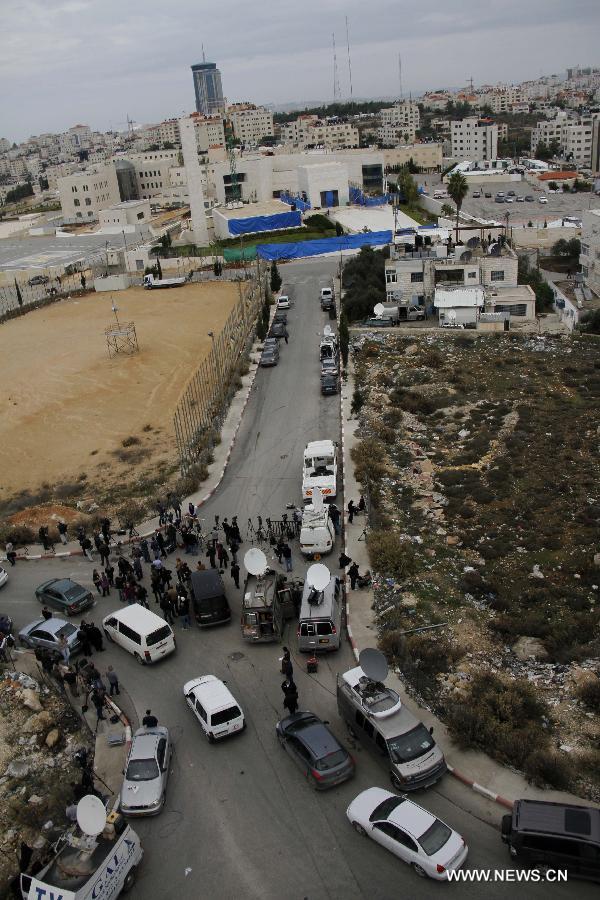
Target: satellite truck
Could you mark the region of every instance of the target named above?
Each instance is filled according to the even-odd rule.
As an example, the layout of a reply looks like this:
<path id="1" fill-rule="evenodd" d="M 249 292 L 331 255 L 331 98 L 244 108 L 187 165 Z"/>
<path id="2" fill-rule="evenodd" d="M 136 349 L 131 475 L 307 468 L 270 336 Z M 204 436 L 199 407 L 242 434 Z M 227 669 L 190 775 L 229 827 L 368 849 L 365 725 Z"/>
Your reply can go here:
<path id="1" fill-rule="evenodd" d="M 319 488 L 315 487 L 312 492 L 312 502 L 306 505 L 302 514 L 302 523 L 300 533 L 300 549 L 302 554 L 310 558 L 319 557 L 328 553 L 333 549 L 335 538 L 334 528 L 330 519 L 328 507 L 323 503 L 323 496 Z"/>
<path id="2" fill-rule="evenodd" d="M 243 640 L 254 642 L 265 642 L 278 641 L 282 639 L 286 621 L 294 616 L 293 586 L 288 583 L 284 575 L 276 572 L 268 566 L 267 559 L 263 551 L 258 548 L 250 548 L 243 557 L 247 574 L 243 590 L 241 628 Z"/>
<path id="3" fill-rule="evenodd" d="M 162 279 L 157 279 L 151 274 L 146 274 L 143 279 L 143 285 L 144 289 L 163 289 L 177 287 L 184 285 L 186 282 L 186 277 L 181 277 Z"/>
<path id="4" fill-rule="evenodd" d="M 34 876 L 23 872 L 19 875 L 22 900 L 115 900 L 121 893 L 130 890 L 135 881 L 136 869 L 142 859 L 143 853 L 139 837 L 118 812 L 112 812 L 108 814 L 102 801 L 96 796 L 86 795 L 77 804 L 77 823 L 60 837 L 54 846 L 51 858 Z"/>

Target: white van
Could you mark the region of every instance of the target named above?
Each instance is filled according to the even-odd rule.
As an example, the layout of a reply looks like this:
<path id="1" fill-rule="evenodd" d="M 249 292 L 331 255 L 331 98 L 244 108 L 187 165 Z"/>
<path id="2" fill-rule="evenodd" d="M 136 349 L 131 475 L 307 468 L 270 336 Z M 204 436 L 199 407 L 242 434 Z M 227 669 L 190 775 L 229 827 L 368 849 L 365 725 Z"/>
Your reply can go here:
<path id="1" fill-rule="evenodd" d="M 187 682 L 184 686 L 183 691 L 187 702 L 197 718 L 209 742 L 213 742 L 224 737 L 243 731 L 246 726 L 244 715 L 239 705 L 225 684 L 219 679 L 212 675 L 205 675 Z"/>
<path id="2" fill-rule="evenodd" d="M 325 500 L 330 500 L 336 497 L 337 489 L 337 458 L 336 447 L 333 441 L 328 440 L 308 442 L 304 452 L 302 482 L 303 501 L 307 502 L 311 500 L 314 488 L 319 488 Z"/>
<path id="3" fill-rule="evenodd" d="M 153 663 L 176 650 L 176 640 L 171 626 L 162 618 L 139 604 L 131 604 L 106 616 L 103 621 L 103 629 L 107 640 L 118 644 L 132 654 L 140 664 Z"/>
<path id="4" fill-rule="evenodd" d="M 312 587 L 305 581 L 297 630 L 298 648 L 300 652 L 317 652 L 334 651 L 339 649 L 341 640 L 342 618 L 342 593 L 339 580 L 334 575 L 323 591 L 318 591 Z"/>
<path id="5" fill-rule="evenodd" d="M 324 555 L 332 551 L 335 539 L 334 529 L 330 519 L 328 507 L 324 505 L 319 489 L 315 487 L 314 492 L 313 503 L 307 504 L 303 511 L 300 535 L 300 549 L 302 554 L 310 558 Z"/>

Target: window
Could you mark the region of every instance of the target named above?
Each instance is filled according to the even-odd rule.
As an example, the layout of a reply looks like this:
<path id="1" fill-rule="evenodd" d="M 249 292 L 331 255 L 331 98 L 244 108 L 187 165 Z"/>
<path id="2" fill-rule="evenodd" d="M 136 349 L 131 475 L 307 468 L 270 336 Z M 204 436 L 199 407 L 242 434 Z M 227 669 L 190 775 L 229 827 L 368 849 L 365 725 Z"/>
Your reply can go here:
<path id="1" fill-rule="evenodd" d="M 491 282 L 505 281 L 505 274 L 503 270 L 491 270 Z"/>
<path id="2" fill-rule="evenodd" d="M 411 272 L 411 283 L 422 283 L 424 280 L 424 276 L 423 272 Z"/>
<path id="3" fill-rule="evenodd" d="M 397 283 L 397 272 L 394 270 L 386 270 L 386 283 Z"/>
<path id="4" fill-rule="evenodd" d="M 158 629 L 154 632 L 148 636 L 146 641 L 148 648 L 157 644 L 161 641 L 166 639 L 172 634 L 170 626 L 167 624 Z"/>
<path id="5" fill-rule="evenodd" d="M 141 646 L 141 639 L 139 634 L 129 627 L 123 623 L 119 621 L 119 632 L 123 635 L 127 637 L 135 643 Z"/>
<path id="6" fill-rule="evenodd" d="M 207 713 L 198 699 L 196 699 L 195 704 L 196 705 L 196 709 L 201 717 L 206 723 L 207 719 Z"/>
<path id="7" fill-rule="evenodd" d="M 211 723 L 213 726 L 226 724 L 232 720 L 237 718 L 242 714 L 237 704 L 233 706 L 214 713 L 211 717 Z"/>
<path id="8" fill-rule="evenodd" d="M 477 277 L 477 273 L 475 272 L 468 272 L 468 278 L 473 279 L 474 279 Z"/>
<path id="9" fill-rule="evenodd" d="M 92 201 L 91 202 L 91 198 L 87 197 L 89 198 L 85 198 L 85 204 L 86 206 L 90 206 Z"/>
<path id="10" fill-rule="evenodd" d="M 74 206 L 80 206 L 80 200 L 77 198 L 75 198 L 74 201 Z"/>
<path id="11" fill-rule="evenodd" d="M 76 215 L 78 218 L 82 218 L 82 212 L 77 212 Z"/>

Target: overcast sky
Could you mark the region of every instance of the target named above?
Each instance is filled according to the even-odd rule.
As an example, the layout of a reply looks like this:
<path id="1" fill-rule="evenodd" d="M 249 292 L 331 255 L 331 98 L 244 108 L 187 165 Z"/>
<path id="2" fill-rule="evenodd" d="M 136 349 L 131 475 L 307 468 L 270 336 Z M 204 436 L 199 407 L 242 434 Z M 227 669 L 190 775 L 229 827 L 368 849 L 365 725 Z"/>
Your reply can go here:
<path id="1" fill-rule="evenodd" d="M 350 97 L 345 22 L 348 15 L 354 97 L 388 96 L 398 93 L 398 53 L 401 57 L 404 94 L 445 86 L 462 86 L 472 75 L 475 84 L 517 81 L 564 71 L 568 65 L 600 65 L 600 0 L 422 0 L 231 0 L 0 0 L 0 135 L 18 141 L 42 132 L 60 132 L 79 122 L 98 130 L 125 129 L 128 113 L 138 123 L 151 123 L 195 108 L 190 64 L 201 61 L 203 42 L 207 61 L 217 62 L 227 99 L 279 104 L 289 102 L 333 99 L 332 32 L 336 37 L 341 98 Z"/>

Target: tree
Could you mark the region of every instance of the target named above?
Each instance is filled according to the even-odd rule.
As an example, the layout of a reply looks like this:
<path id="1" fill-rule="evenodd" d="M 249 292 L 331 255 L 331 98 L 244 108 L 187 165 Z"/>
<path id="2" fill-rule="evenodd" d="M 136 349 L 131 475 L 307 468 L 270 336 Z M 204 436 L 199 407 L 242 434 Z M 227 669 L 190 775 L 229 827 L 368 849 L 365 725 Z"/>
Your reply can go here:
<path id="1" fill-rule="evenodd" d="M 548 183 L 548 189 L 550 190 L 554 190 L 554 191 L 558 190 L 558 185 L 556 181 L 552 180 Z"/>
<path id="2" fill-rule="evenodd" d="M 348 363 L 349 345 L 349 334 L 348 323 L 345 311 L 341 311 L 338 334 L 340 345 L 340 351 L 344 367 L 345 369 Z"/>
<path id="3" fill-rule="evenodd" d="M 344 235 L 344 231 L 343 227 L 339 221 L 335 221 L 336 236 L 340 236 Z"/>
<path id="4" fill-rule="evenodd" d="M 282 283 L 282 280 L 278 270 L 277 264 L 274 259 L 271 264 L 270 271 L 270 284 L 271 290 L 275 293 L 277 293 L 281 287 Z"/>
<path id="5" fill-rule="evenodd" d="M 550 159 L 552 155 L 550 152 L 549 148 L 545 143 L 540 141 L 537 145 L 535 152 L 535 157 L 540 160 L 546 160 Z"/>
<path id="6" fill-rule="evenodd" d="M 583 315 L 581 319 L 581 330 L 587 332 L 595 334 L 600 334 L 600 309 L 591 311 Z"/>
<path id="7" fill-rule="evenodd" d="M 451 205 L 444 203 L 441 208 L 441 212 L 442 216 L 448 217 L 448 218 L 453 216 L 455 211 Z"/>
<path id="8" fill-rule="evenodd" d="M 399 192 L 402 196 L 404 204 L 410 207 L 416 205 L 419 196 L 417 187 L 407 167 L 403 167 L 400 171 L 397 186 Z"/>
<path id="9" fill-rule="evenodd" d="M 568 245 L 567 241 L 563 238 L 556 241 L 552 248 L 552 254 L 555 256 L 567 256 L 569 253 Z"/>
<path id="10" fill-rule="evenodd" d="M 571 257 L 578 257 L 581 252 L 581 241 L 577 238 L 572 238 L 567 242 L 568 254 Z"/>
<path id="11" fill-rule="evenodd" d="M 163 278 L 162 270 L 160 262 L 160 258 L 157 258 L 156 266 L 158 274 L 158 278 L 161 279 Z"/>
<path id="12" fill-rule="evenodd" d="M 456 208 L 456 244 L 459 240 L 459 216 L 461 207 L 464 199 L 468 192 L 468 185 L 464 176 L 459 172 L 454 172 L 449 178 L 447 187 L 450 198 L 454 201 Z"/>
<path id="13" fill-rule="evenodd" d="M 5 203 L 7 204 L 18 201 L 34 194 L 34 190 L 30 182 L 18 185 L 13 189 L 7 192 Z"/>
<path id="14" fill-rule="evenodd" d="M 21 291 L 16 279 L 15 280 L 15 286 L 17 302 L 18 302 L 19 306 L 23 306 L 23 301 Z"/>

